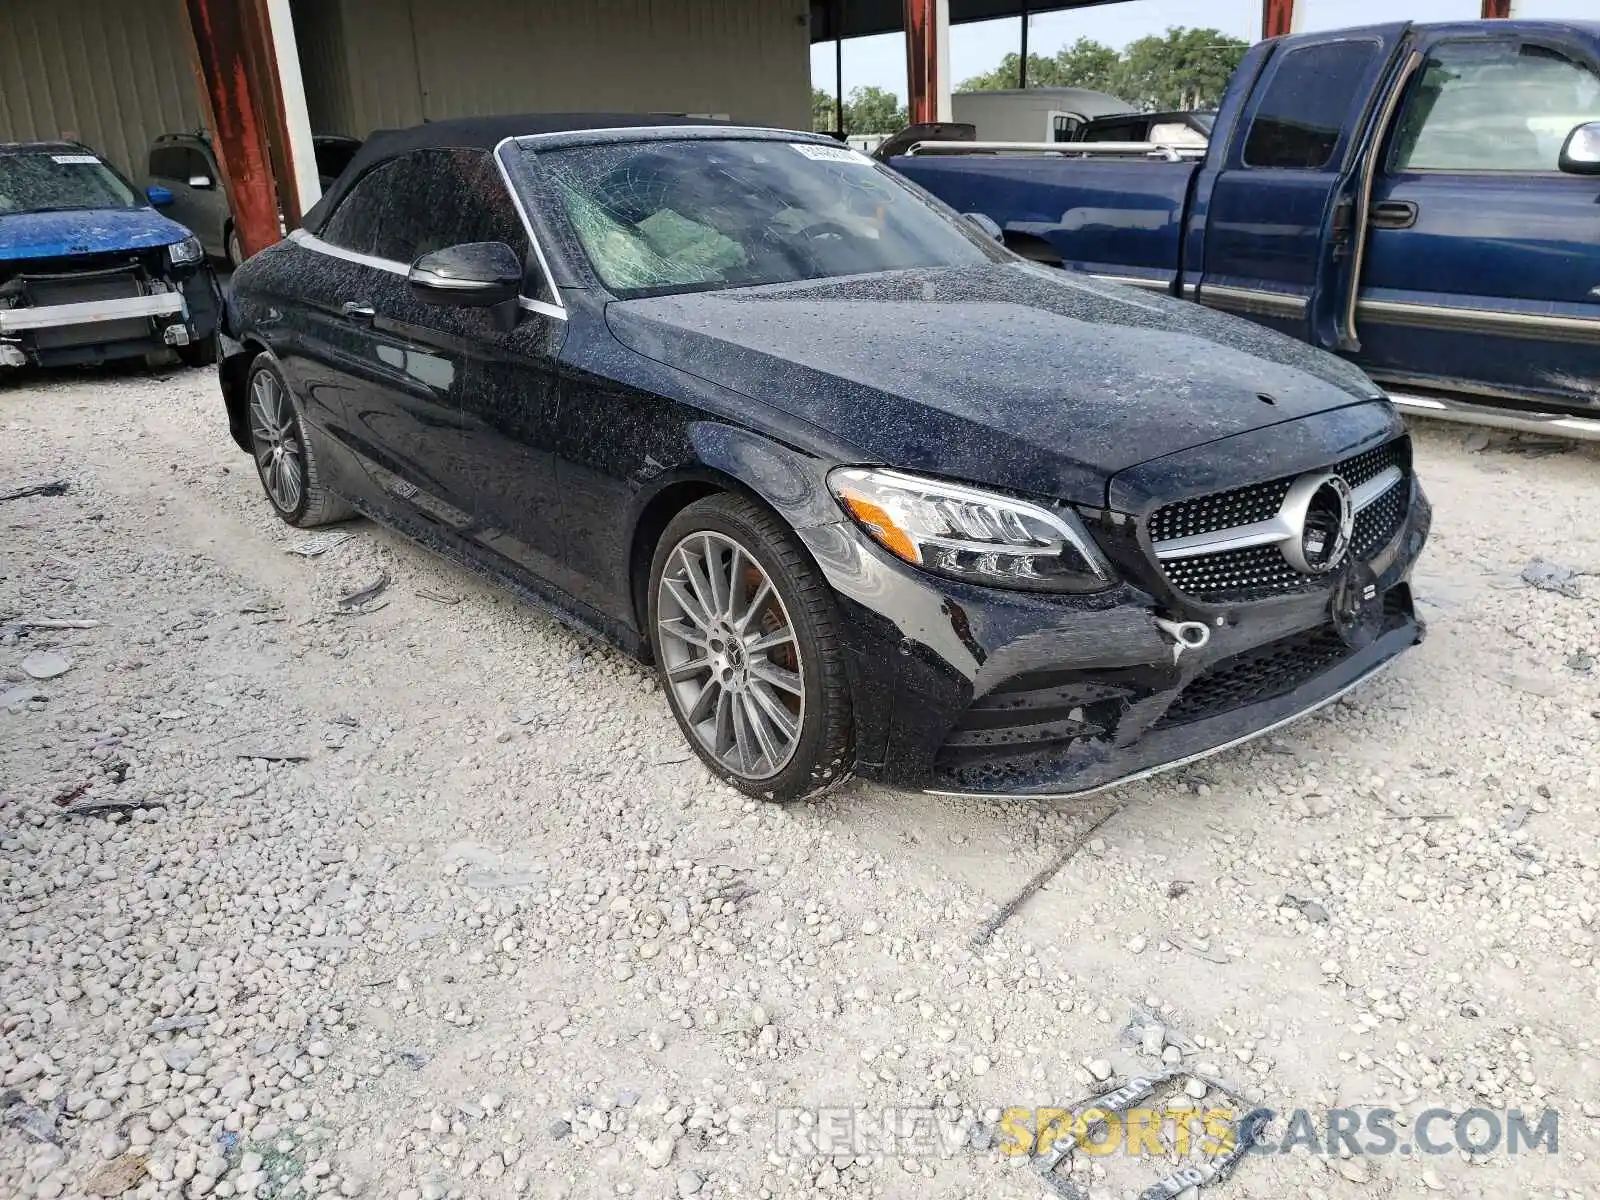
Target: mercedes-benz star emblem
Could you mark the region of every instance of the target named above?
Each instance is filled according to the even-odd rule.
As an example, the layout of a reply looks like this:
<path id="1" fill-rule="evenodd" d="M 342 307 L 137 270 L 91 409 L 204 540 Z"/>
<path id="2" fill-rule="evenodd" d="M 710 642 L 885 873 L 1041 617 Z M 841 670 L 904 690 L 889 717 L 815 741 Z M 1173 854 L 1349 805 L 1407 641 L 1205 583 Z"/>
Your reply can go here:
<path id="1" fill-rule="evenodd" d="M 1282 554 L 1296 570 L 1309 575 L 1322 575 L 1333 569 L 1343 560 L 1350 545 L 1354 526 L 1352 491 L 1348 483 L 1338 475 L 1329 474 L 1317 476 L 1304 476 L 1295 481 L 1282 513 L 1297 532 L 1281 544 Z"/>

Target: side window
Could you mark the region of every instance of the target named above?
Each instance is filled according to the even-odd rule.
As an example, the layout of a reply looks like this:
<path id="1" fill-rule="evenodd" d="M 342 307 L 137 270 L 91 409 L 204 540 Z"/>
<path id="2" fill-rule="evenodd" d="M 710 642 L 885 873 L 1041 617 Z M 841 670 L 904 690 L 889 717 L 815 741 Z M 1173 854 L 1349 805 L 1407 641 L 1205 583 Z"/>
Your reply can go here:
<path id="1" fill-rule="evenodd" d="M 1247 167 L 1322 170 L 1331 164 L 1353 97 L 1359 95 L 1381 49 L 1377 41 L 1349 40 L 1317 44 L 1293 50 L 1279 57 L 1249 128 L 1244 151 L 1244 162 Z"/>
<path id="2" fill-rule="evenodd" d="M 1412 82 L 1395 129 L 1389 170 L 1498 171 L 1523 172 L 1557 171 L 1560 148 L 1575 126 L 1600 119 L 1600 75 L 1553 50 L 1540 46 L 1510 42 L 1446 42 L 1435 47 Z"/>
<path id="3" fill-rule="evenodd" d="M 149 174 L 153 177 L 164 179 L 179 180 L 187 178 L 184 172 L 184 152 L 181 147 L 165 145 L 152 147 L 149 157 Z"/>
<path id="4" fill-rule="evenodd" d="M 203 151 L 191 147 L 184 153 L 183 179 L 202 177 L 212 180 L 214 185 L 219 183 L 217 172 L 208 157 Z"/>
<path id="5" fill-rule="evenodd" d="M 1069 114 L 1055 113 L 1052 117 L 1052 141 L 1056 143 L 1069 142 L 1073 140 L 1077 131 L 1082 128 L 1085 122 L 1077 117 Z"/>
<path id="6" fill-rule="evenodd" d="M 407 158 L 397 158 L 376 166 L 361 177 L 343 199 L 322 228 L 320 237 L 331 244 L 350 251 L 371 255 L 377 254 L 379 235 L 390 216 L 393 196 L 403 187 L 408 163 Z"/>
<path id="7" fill-rule="evenodd" d="M 509 244 L 526 263 L 530 249 L 526 231 L 492 155 L 484 151 L 423 150 L 400 156 L 373 169 L 357 182 L 325 225 L 320 236 L 331 244 L 405 265 L 434 250 L 469 242 L 500 241 Z"/>
<path id="8" fill-rule="evenodd" d="M 506 241 L 525 259 L 528 251 L 527 239 L 504 182 L 490 155 L 485 151 L 431 150 L 411 154 L 403 192 L 394 199 L 390 220 L 379 237 L 377 255 L 408 264 L 421 255 L 455 244 L 485 241 Z"/>

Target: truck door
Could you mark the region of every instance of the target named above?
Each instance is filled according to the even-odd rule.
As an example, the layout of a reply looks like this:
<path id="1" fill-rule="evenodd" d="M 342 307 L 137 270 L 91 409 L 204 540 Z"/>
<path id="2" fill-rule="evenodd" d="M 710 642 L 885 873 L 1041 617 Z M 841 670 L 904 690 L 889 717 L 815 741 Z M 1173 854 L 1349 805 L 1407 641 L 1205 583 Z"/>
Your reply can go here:
<path id="1" fill-rule="evenodd" d="M 1493 26 L 1480 31 L 1443 31 L 1423 46 L 1377 160 L 1356 320 L 1360 349 L 1356 359 L 1376 377 L 1392 384 L 1600 409 L 1600 178 L 1560 173 L 1559 151 L 1574 126 L 1600 119 L 1600 67 L 1594 47 L 1551 28 L 1531 35 Z"/>
<path id="2" fill-rule="evenodd" d="M 1242 314 L 1323 347 L 1336 348 L 1346 341 L 1353 254 L 1352 228 L 1357 207 L 1365 130 L 1373 123 L 1383 83 L 1397 68 L 1409 25 L 1393 24 L 1293 39 L 1276 49 L 1258 77 L 1214 178 L 1200 181 L 1207 221 L 1198 298 L 1207 305 Z"/>

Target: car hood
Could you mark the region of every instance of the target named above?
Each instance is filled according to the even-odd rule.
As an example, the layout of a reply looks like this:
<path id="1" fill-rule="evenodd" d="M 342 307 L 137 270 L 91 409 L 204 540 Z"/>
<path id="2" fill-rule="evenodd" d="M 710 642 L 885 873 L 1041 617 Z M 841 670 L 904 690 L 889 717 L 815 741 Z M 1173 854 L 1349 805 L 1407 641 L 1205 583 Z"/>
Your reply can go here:
<path id="1" fill-rule="evenodd" d="M 619 301 L 606 307 L 612 334 L 633 350 L 787 412 L 859 448 L 862 459 L 1084 503 L 1104 504 L 1109 477 L 1133 465 L 1230 436 L 1373 399 L 1382 393 L 1363 373 L 1340 360 L 1256 325 L 1178 301 L 1039 266 L 1001 263 Z"/>
<path id="2" fill-rule="evenodd" d="M 168 245 L 191 236 L 185 227 L 148 208 L 131 209 L 99 209 L 0 215 L 0 262 L 141 249 Z"/>

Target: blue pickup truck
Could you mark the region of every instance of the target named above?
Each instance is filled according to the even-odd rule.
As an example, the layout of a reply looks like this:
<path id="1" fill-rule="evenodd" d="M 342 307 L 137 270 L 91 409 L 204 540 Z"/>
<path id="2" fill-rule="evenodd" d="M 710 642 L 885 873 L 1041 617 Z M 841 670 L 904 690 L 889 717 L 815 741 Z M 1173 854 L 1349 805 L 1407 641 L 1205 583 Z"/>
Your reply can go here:
<path id="1" fill-rule="evenodd" d="M 1401 23 L 1271 39 L 1250 49 L 1231 82 L 1203 158 L 1162 148 L 1122 147 L 1106 156 L 1072 156 L 1083 147 L 998 149 L 948 141 L 915 143 L 888 163 L 960 211 L 989 218 L 1017 251 L 1044 262 L 1199 302 L 1251 318 L 1355 361 L 1413 413 L 1600 438 L 1600 23 L 1510 20 L 1431 25 Z"/>
<path id="2" fill-rule="evenodd" d="M 90 149 L 76 143 L 0 143 L 0 380 L 6 368 L 94 363 L 172 350 L 187 364 L 198 366 L 215 362 L 221 294 L 201 246 L 190 230 L 155 211 L 172 200 L 171 193 L 156 187 L 142 193 Z"/>

